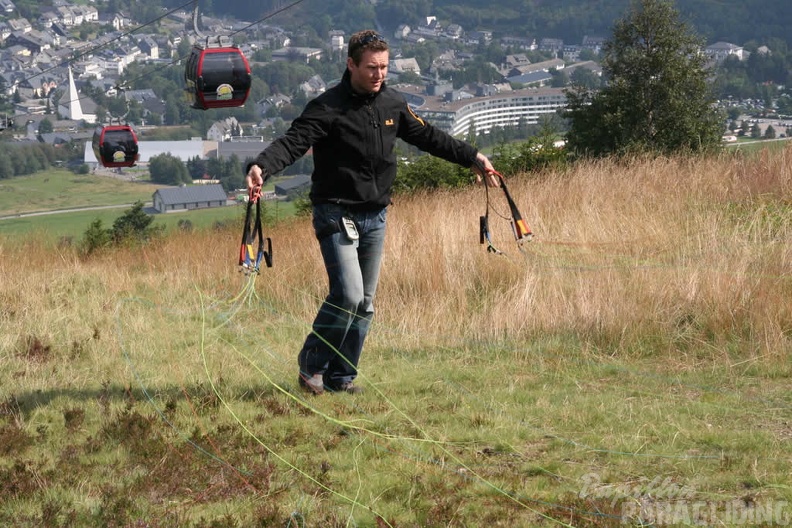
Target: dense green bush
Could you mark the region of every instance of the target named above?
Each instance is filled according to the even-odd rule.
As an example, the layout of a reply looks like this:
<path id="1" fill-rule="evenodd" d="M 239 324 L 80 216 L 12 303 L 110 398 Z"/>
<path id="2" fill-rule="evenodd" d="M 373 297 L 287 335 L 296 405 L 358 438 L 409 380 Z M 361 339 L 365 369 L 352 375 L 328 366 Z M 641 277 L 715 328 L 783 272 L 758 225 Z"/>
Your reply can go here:
<path id="1" fill-rule="evenodd" d="M 144 243 L 162 234 L 163 226 L 151 226 L 154 218 L 143 211 L 143 202 L 137 202 L 121 216 L 115 220 L 112 227 L 108 229 L 104 228 L 103 223 L 100 219 L 93 221 L 83 235 L 79 248 L 83 255 L 89 255 L 112 245 L 123 245 Z M 179 225 L 183 230 L 186 226 Z"/>
<path id="2" fill-rule="evenodd" d="M 399 164 L 398 172 L 394 187 L 394 192 L 408 192 L 423 189 L 433 189 L 462 187 L 469 184 L 473 181 L 473 176 L 470 170 L 430 155 L 423 155 L 411 161 L 404 161 Z"/>

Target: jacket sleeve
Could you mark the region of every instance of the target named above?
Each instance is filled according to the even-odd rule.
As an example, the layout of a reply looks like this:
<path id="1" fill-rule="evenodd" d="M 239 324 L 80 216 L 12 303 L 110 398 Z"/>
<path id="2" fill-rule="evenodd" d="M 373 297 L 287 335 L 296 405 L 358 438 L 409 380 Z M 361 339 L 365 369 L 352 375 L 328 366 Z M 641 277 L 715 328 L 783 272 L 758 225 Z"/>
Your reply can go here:
<path id="1" fill-rule="evenodd" d="M 268 147 L 263 150 L 252 163 L 259 166 L 265 175 L 265 179 L 277 173 L 291 165 L 304 155 L 317 141 L 326 136 L 329 129 L 329 115 L 315 99 L 309 102 L 300 116 L 294 120 L 285 134 L 271 143 Z"/>
<path id="2" fill-rule="evenodd" d="M 428 153 L 467 168 L 474 164 L 478 150 L 466 142 L 457 139 L 445 132 L 435 127 L 419 116 L 410 108 L 406 101 L 402 100 L 401 104 L 399 137 L 409 143 Z"/>

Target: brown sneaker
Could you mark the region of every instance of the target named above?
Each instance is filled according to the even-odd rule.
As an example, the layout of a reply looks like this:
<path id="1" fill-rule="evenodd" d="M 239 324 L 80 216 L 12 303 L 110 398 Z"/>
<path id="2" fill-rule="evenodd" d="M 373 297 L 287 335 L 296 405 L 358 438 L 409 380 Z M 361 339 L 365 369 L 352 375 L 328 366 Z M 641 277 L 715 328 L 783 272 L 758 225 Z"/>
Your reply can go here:
<path id="1" fill-rule="evenodd" d="M 298 379 L 299 385 L 304 389 L 316 395 L 321 395 L 324 391 L 324 387 L 323 378 L 322 374 L 315 374 L 309 378 L 301 373 L 300 372 Z"/>
<path id="2" fill-rule="evenodd" d="M 352 394 L 361 394 L 364 390 L 362 387 L 355 385 L 352 381 L 344 383 L 332 389 L 335 392 L 344 392 Z"/>

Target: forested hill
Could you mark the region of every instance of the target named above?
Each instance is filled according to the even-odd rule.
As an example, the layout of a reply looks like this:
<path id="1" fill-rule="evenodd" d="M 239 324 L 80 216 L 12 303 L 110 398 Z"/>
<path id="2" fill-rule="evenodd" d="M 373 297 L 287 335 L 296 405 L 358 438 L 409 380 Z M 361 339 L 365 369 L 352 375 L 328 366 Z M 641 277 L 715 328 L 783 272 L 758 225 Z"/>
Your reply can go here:
<path id="1" fill-rule="evenodd" d="M 609 35 L 614 21 L 625 13 L 629 5 L 628 0 L 436 0 L 434 6 L 439 16 L 456 20 L 463 19 L 469 24 L 480 20 L 484 24 L 489 23 L 498 28 L 522 27 L 526 32 L 543 36 L 558 35 L 573 42 L 579 41 L 581 35 Z M 685 20 L 689 21 L 698 33 L 709 42 L 723 40 L 742 45 L 751 40 L 765 40 L 775 37 L 792 44 L 792 31 L 788 28 L 792 20 L 792 1 L 770 2 L 763 0 L 677 0 L 674 4 Z"/>
<path id="2" fill-rule="evenodd" d="M 577 44 L 584 35 L 609 36 L 614 21 L 626 12 L 630 0 L 376 0 L 303 0 L 270 20 L 274 24 L 308 25 L 320 33 L 324 28 L 335 27 L 350 31 L 379 23 L 383 30 L 391 31 L 400 23 L 416 24 L 423 16 L 434 15 L 443 21 L 452 21 L 459 24 L 466 30 L 489 29 L 501 34 L 506 33 L 540 38 L 545 37 L 561 38 Z M 707 43 L 721 40 L 743 45 L 753 41 L 762 45 L 775 37 L 792 46 L 792 32 L 788 29 L 792 20 L 792 1 L 742 0 L 676 0 L 675 7 Z M 289 6 L 295 0 L 263 0 L 256 2 L 223 2 L 216 0 L 201 0 L 206 9 L 218 15 L 229 14 L 245 20 L 257 20 L 274 10 Z M 179 5 L 182 0 L 166 0 L 165 4 Z"/>

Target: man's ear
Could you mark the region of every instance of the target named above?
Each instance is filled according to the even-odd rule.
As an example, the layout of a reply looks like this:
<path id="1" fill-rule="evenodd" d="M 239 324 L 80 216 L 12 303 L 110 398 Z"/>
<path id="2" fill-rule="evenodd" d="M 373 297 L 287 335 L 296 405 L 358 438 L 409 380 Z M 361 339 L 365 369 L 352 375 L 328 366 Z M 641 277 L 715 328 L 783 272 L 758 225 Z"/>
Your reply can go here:
<path id="1" fill-rule="evenodd" d="M 355 65 L 354 61 L 352 57 L 347 57 L 347 69 L 352 69 Z"/>

